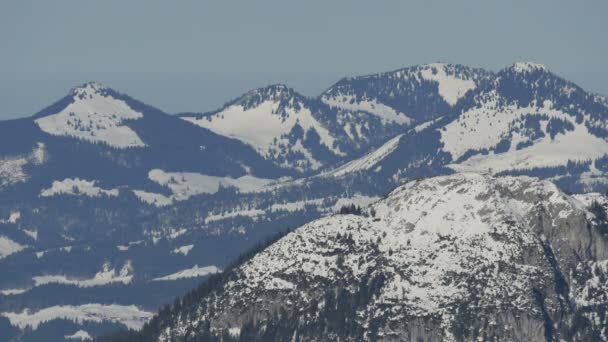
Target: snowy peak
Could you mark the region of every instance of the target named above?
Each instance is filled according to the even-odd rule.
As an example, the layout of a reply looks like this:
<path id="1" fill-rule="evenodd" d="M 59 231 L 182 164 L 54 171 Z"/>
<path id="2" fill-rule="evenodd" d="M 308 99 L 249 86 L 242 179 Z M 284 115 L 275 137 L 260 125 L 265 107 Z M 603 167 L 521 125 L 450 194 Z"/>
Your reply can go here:
<path id="1" fill-rule="evenodd" d="M 318 117 L 317 104 L 284 85 L 272 85 L 253 90 L 226 105 L 218 111 L 204 114 L 182 115 L 182 119 L 206 128 L 218 134 L 237 139 L 252 146 L 263 156 L 280 166 L 302 172 L 307 172 L 321 168 L 327 162 L 344 154 L 337 145 L 336 138 L 329 129 Z"/>
<path id="2" fill-rule="evenodd" d="M 36 116 L 35 121 L 42 131 L 55 136 L 67 136 L 93 142 L 102 143 L 117 148 L 142 147 L 147 146 L 132 129 L 124 124 L 125 121 L 141 119 L 143 114 L 133 109 L 114 91 L 96 82 L 90 82 L 72 89 L 68 96 L 69 101 L 64 102 L 65 106 L 59 107 L 50 107 L 51 112 L 41 116 Z"/>
<path id="3" fill-rule="evenodd" d="M 516 62 L 506 69 L 516 73 L 522 74 L 526 74 L 538 72 L 543 72 L 547 71 L 547 68 L 543 65 L 538 63 L 530 62 Z"/>
<path id="4" fill-rule="evenodd" d="M 100 83 L 93 81 L 85 83 L 80 86 L 72 88 L 69 94 L 76 99 L 76 98 L 81 99 L 90 98 L 96 95 L 105 96 L 105 95 L 109 89 Z"/>

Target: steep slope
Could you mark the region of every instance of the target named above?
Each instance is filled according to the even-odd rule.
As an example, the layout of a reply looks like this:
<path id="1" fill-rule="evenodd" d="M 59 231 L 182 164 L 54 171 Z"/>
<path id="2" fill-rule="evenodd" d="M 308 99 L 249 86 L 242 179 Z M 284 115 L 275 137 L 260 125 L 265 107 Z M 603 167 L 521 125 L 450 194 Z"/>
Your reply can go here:
<path id="1" fill-rule="evenodd" d="M 222 277 L 187 296 L 170 310 L 164 312 L 145 328 L 141 336 L 163 341 L 229 334 L 242 340 L 405 340 L 418 341 L 501 339 L 518 341 L 559 340 L 606 340 L 607 298 L 608 231 L 596 212 L 589 212 L 583 203 L 562 193 L 550 182 L 524 177 L 492 177 L 475 174 L 458 174 L 409 182 L 368 208 L 369 216 L 335 215 L 312 222 L 287 235 Z"/>

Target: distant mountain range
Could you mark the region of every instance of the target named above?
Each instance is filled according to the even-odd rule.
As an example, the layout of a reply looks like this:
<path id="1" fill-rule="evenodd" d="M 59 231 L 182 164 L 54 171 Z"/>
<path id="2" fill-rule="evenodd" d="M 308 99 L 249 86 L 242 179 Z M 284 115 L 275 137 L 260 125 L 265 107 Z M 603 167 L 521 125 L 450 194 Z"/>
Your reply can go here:
<path id="1" fill-rule="evenodd" d="M 413 179 L 464 172 L 492 175 L 528 175 L 550 180 L 566 193 L 604 191 L 608 188 L 608 100 L 603 96 L 590 93 L 534 63 L 517 63 L 497 72 L 451 64 L 436 63 L 365 76 L 342 79 L 316 98 L 306 97 L 281 84 L 255 89 L 209 113 L 168 114 L 95 82 L 73 88 L 66 97 L 31 117 L 0 122 L 0 326 L 11 327 L 17 340 L 63 339 L 82 330 L 93 336 L 121 326 L 138 327 L 160 306 L 215 273 L 219 273 L 245 251 L 269 237 L 354 204 L 365 207 L 402 183 Z"/>

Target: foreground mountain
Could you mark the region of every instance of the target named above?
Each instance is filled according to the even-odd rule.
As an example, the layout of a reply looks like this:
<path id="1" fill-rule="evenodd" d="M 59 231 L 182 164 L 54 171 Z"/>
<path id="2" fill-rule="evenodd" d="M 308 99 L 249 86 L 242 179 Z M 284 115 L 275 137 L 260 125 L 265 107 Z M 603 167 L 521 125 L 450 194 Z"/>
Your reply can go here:
<path id="1" fill-rule="evenodd" d="M 408 182 L 365 210 L 363 215 L 335 215 L 314 221 L 290 233 L 229 272 L 202 286 L 153 318 L 137 338 L 160 341 L 229 339 L 251 341 L 381 340 L 390 341 L 495 340 L 529 341 L 580 340 L 608 340 L 608 236 L 605 201 L 601 195 L 574 198 L 565 194 L 550 182 L 524 177 L 493 177 L 476 174 L 457 174 Z M 590 212 L 584 202 L 594 203 Z"/>

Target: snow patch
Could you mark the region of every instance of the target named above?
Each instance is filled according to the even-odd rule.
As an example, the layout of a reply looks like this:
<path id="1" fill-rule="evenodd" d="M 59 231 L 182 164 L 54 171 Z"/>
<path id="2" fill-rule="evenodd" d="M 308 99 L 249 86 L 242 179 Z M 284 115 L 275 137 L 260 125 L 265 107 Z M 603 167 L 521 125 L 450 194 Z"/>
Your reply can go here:
<path id="1" fill-rule="evenodd" d="M 254 192 L 260 190 L 275 180 L 258 178 L 253 176 L 247 175 L 237 178 L 210 176 L 198 173 L 182 172 L 168 172 L 158 169 L 152 169 L 148 175 L 149 179 L 161 185 L 166 186 L 173 192 L 171 199 L 179 201 L 187 199 L 194 195 L 203 194 L 212 194 L 218 191 L 222 187 L 234 187 L 243 193 Z"/>
<path id="2" fill-rule="evenodd" d="M 47 189 L 43 189 L 40 194 L 41 197 L 49 197 L 62 194 L 73 195 L 82 195 L 90 197 L 99 197 L 103 195 L 108 196 L 118 196 L 120 190 L 116 189 L 108 189 L 110 190 L 103 189 L 97 186 L 97 180 L 92 180 L 90 181 L 77 178 L 73 179 L 67 178 L 61 181 L 53 181 L 52 186 Z"/>
<path id="3" fill-rule="evenodd" d="M 92 278 L 86 279 L 78 279 L 61 275 L 46 275 L 33 277 L 33 279 L 35 286 L 40 286 L 53 283 L 58 284 L 75 285 L 82 288 L 109 285 L 107 284 L 118 283 L 128 284 L 132 281 L 133 275 L 132 273 L 133 269 L 130 261 L 128 262 L 117 272 L 114 268 L 110 269 L 110 264 L 104 264 L 102 270 L 96 273 Z"/>
<path id="4" fill-rule="evenodd" d="M 223 271 L 215 265 L 200 267 L 196 264 L 194 267 L 177 272 L 161 277 L 152 279 L 152 281 L 169 281 L 186 278 L 200 277 L 205 276 L 212 274 L 220 273 Z"/>
<path id="5" fill-rule="evenodd" d="M 93 338 L 87 331 L 83 330 L 79 330 L 74 333 L 74 334 L 71 335 L 67 335 L 63 336 L 67 339 L 74 340 L 86 341 L 87 340 L 92 340 Z"/>
<path id="6" fill-rule="evenodd" d="M 404 134 L 394 137 L 377 149 L 366 155 L 358 159 L 349 162 L 333 170 L 324 173 L 322 176 L 327 176 L 340 177 L 357 172 L 371 169 L 394 151 L 399 145 L 399 141 Z"/>
<path id="7" fill-rule="evenodd" d="M 100 323 L 105 321 L 123 324 L 128 328 L 138 330 L 153 316 L 153 313 L 144 311 L 133 305 L 128 306 L 115 304 L 106 305 L 98 304 L 85 304 L 76 306 L 68 305 L 52 306 L 36 311 L 26 309 L 20 313 L 14 312 L 5 312 L 0 315 L 7 317 L 12 325 L 18 327 L 23 330 L 30 326 L 35 331 L 40 324 L 56 319 L 64 319 L 71 320 L 78 323 L 82 323 L 87 321 Z"/>
<path id="8" fill-rule="evenodd" d="M 174 254 L 184 254 L 182 255 L 187 256 L 192 249 L 193 249 L 194 245 L 185 245 L 174 249 L 172 252 Z"/>
<path id="9" fill-rule="evenodd" d="M 422 78 L 429 81 L 433 81 L 438 83 L 438 92 L 440 96 L 442 96 L 447 103 L 452 106 L 456 104 L 458 100 L 466 94 L 470 90 L 474 89 L 477 86 L 473 80 L 467 80 L 459 78 L 446 72 L 446 65 L 442 63 L 435 63 L 423 66 L 420 72 Z"/>
<path id="10" fill-rule="evenodd" d="M 380 118 L 384 124 L 389 123 L 395 123 L 403 125 L 409 125 L 414 121 L 406 115 L 382 103 L 377 102 L 376 100 L 364 100 L 358 101 L 353 95 L 339 95 L 341 96 L 330 97 L 324 96 L 322 99 L 323 102 L 331 107 L 335 107 L 352 111 L 364 111 L 372 114 Z"/>
<path id="11" fill-rule="evenodd" d="M 27 246 L 22 245 L 12 240 L 5 236 L 0 236 L 0 259 L 2 259 L 10 255 L 21 251 L 27 247 Z"/>

